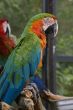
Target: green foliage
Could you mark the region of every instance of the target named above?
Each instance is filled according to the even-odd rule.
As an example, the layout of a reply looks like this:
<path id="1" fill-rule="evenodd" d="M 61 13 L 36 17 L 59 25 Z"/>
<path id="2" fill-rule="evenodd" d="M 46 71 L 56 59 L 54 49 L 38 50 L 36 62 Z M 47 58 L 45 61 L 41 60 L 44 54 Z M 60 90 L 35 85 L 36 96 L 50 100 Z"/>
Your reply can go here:
<path id="1" fill-rule="evenodd" d="M 72 85 L 73 81 L 73 63 L 57 63 L 57 90 L 59 94 L 70 96 L 73 95 L 73 89 Z"/>
<path id="2" fill-rule="evenodd" d="M 59 25 L 59 31 L 57 36 L 56 47 L 57 47 L 56 50 L 56 54 L 61 55 L 73 55 L 73 12 L 72 14 L 73 8 L 73 0 L 57 0 L 57 6 L 56 4 L 57 8 L 57 13 Z M 62 62 L 64 63 L 57 63 L 57 90 L 59 94 L 70 96 L 73 95 L 73 85 L 72 87 L 73 83 L 72 85 L 73 81 L 73 63 L 66 63 Z"/>
<path id="3" fill-rule="evenodd" d="M 41 12 L 41 6 L 42 8 L 41 4 L 42 6 L 41 0 L 0 0 L 0 18 L 6 18 L 8 19 L 12 29 L 12 33 L 19 37 L 25 26 L 28 20 L 34 15 Z M 58 18 L 59 28 L 59 30 L 56 41 L 56 54 L 61 55 L 61 54 L 64 55 L 73 55 L 73 0 L 57 0 L 56 8 L 57 12 L 56 14 Z M 73 81 L 73 63 L 57 63 L 57 81 L 58 93 L 66 95 L 73 95 L 73 83 L 72 85 Z"/>
<path id="4" fill-rule="evenodd" d="M 69 55 L 73 55 L 73 50 L 72 52 L 73 46 L 73 12 L 72 14 L 73 10 L 73 0 L 57 0 L 57 6 L 56 4 L 57 8 L 57 13 L 59 25 L 59 30 L 57 40 L 57 45 L 56 45 L 57 47 L 56 52 L 57 50 L 57 54 Z"/>
<path id="5" fill-rule="evenodd" d="M 12 33 L 16 34 L 14 35 L 20 36 L 20 35 L 23 30 L 25 26 L 25 25 L 30 18 L 37 13 L 39 13 L 41 10 L 41 1 L 37 0 L 36 1 L 34 0 L 0 0 L 0 18 L 7 18 L 8 19 L 10 24 L 12 28 Z"/>

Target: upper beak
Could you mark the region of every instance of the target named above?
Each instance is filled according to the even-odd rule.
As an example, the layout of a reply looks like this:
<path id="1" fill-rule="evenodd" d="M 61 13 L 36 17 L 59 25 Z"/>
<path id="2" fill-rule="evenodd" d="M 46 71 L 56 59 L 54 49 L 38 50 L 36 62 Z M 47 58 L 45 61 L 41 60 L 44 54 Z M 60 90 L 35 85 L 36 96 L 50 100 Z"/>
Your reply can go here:
<path id="1" fill-rule="evenodd" d="M 55 37 L 57 35 L 58 29 L 58 24 L 56 18 L 55 20 L 52 18 L 48 19 L 45 19 L 43 22 L 43 29 L 46 35 L 47 34 L 52 34 L 53 33 Z"/>
<path id="2" fill-rule="evenodd" d="M 43 30 L 46 31 L 48 27 L 53 26 L 51 25 L 55 24 L 56 20 L 52 18 L 44 18 L 43 23 Z"/>

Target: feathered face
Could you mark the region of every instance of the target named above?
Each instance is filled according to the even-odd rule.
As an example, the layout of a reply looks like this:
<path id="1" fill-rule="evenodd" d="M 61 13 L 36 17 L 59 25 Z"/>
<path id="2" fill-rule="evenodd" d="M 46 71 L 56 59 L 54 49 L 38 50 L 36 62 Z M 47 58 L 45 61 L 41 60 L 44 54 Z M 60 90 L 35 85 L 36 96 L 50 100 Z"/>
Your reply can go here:
<path id="1" fill-rule="evenodd" d="M 41 44 L 42 48 L 45 48 L 46 46 L 46 34 L 50 34 L 53 33 L 54 35 L 55 36 L 56 36 L 58 31 L 58 27 L 57 20 L 55 16 L 48 14 L 43 14 L 45 13 L 41 14 L 33 18 L 34 20 L 32 22 L 32 27 L 31 25 L 32 30 L 40 39 Z"/>
<path id="2" fill-rule="evenodd" d="M 58 25 L 56 17 L 47 17 L 43 19 L 43 29 L 46 35 L 47 34 L 52 34 L 53 33 L 55 38 L 56 34 L 57 36 L 58 30 Z"/>
<path id="3" fill-rule="evenodd" d="M 10 36 L 11 32 L 10 25 L 9 25 L 7 20 L 0 20 L 0 37 L 1 35 L 4 36 L 2 35 L 7 36 L 5 35 Z"/>
<path id="4" fill-rule="evenodd" d="M 9 24 L 7 20 L 2 20 L 4 19 L 0 20 L 0 56 L 8 56 L 9 54 L 15 46 L 15 42 L 14 41 L 11 37 L 11 29 Z"/>

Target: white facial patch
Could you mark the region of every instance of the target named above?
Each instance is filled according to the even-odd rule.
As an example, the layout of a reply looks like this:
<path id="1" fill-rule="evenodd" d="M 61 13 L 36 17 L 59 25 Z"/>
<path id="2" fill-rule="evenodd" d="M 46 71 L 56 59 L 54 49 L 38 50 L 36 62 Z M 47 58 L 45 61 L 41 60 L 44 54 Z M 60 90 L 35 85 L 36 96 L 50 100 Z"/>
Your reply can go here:
<path id="1" fill-rule="evenodd" d="M 9 36 L 11 33 L 11 29 L 9 24 L 5 21 L 3 24 L 3 28 L 5 33 L 6 33 L 8 27 L 9 32 Z"/>
<path id="2" fill-rule="evenodd" d="M 11 29 L 9 24 L 7 22 L 7 27 L 9 30 L 9 35 L 11 35 Z"/>
<path id="3" fill-rule="evenodd" d="M 52 25 L 56 22 L 53 18 L 49 17 L 51 18 L 48 17 L 46 18 L 44 18 L 43 23 L 43 29 L 44 31 L 47 30 L 48 27 Z"/>

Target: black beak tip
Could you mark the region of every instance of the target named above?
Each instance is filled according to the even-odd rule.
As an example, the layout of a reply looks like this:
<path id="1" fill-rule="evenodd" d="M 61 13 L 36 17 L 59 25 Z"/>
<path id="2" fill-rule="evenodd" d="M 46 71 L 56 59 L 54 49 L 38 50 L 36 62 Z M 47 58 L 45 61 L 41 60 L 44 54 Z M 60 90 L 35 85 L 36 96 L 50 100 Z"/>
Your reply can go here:
<path id="1" fill-rule="evenodd" d="M 48 30 L 45 30 L 45 33 L 46 35 L 54 33 L 54 25 L 51 26 L 46 29 Z"/>

